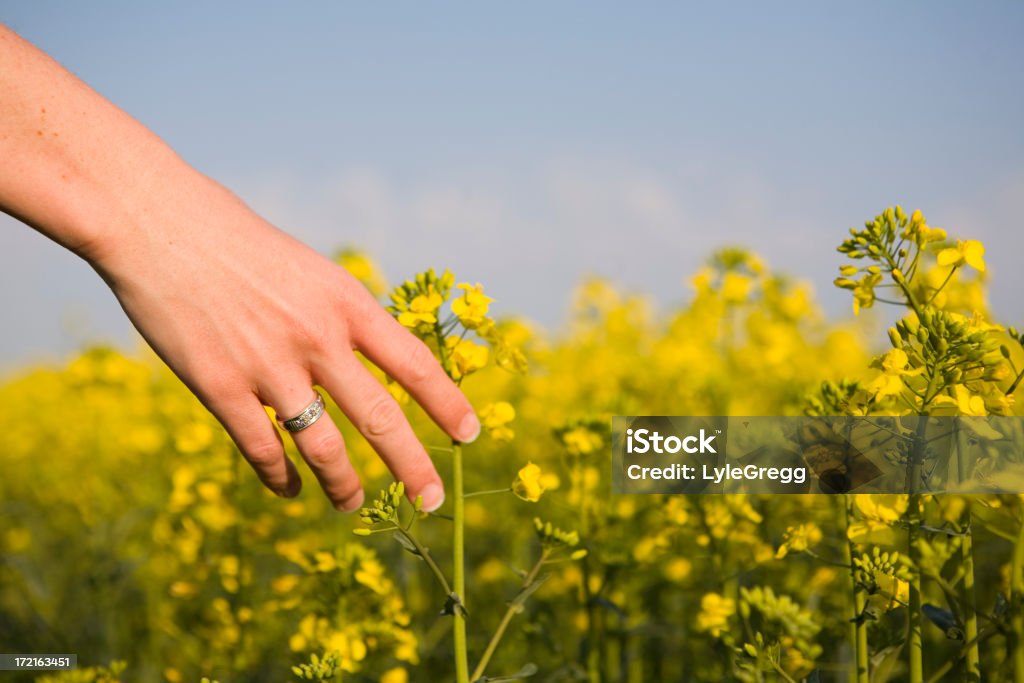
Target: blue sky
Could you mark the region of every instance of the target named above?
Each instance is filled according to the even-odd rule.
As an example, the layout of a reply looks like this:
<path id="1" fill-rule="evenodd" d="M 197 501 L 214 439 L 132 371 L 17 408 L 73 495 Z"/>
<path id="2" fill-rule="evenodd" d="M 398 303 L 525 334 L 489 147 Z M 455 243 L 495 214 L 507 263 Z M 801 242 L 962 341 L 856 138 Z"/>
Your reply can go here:
<path id="1" fill-rule="evenodd" d="M 326 253 L 346 243 L 366 247 L 396 280 L 429 265 L 451 267 L 461 278 L 483 281 L 498 300 L 497 310 L 526 315 L 550 327 L 562 320 L 572 288 L 587 273 L 601 274 L 668 305 L 689 295 L 685 280 L 715 246 L 739 243 L 759 251 L 772 265 L 812 282 L 827 310 L 847 315 L 848 297 L 831 289 L 842 233 L 894 202 L 923 209 L 932 224 L 987 242 L 995 308 L 1007 321 L 1022 322 L 1024 180 L 1024 5 L 1017 3 L 709 3 L 314 3 L 86 3 L 0 2 L 0 18 L 163 137 L 195 166 L 228 185 L 270 220 Z M 87 267 L 8 218 L 0 218 L 4 249 L 0 251 L 0 368 L 69 352 L 84 341 L 106 339 L 132 344 L 131 330 L 113 299 Z"/>

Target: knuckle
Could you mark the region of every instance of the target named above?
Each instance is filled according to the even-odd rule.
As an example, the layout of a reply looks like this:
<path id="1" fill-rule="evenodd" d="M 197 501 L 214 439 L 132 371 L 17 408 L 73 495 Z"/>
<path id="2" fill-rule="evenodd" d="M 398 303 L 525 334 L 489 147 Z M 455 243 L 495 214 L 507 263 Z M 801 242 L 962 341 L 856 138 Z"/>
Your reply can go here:
<path id="1" fill-rule="evenodd" d="M 318 435 L 310 435 L 310 440 L 304 451 L 307 458 L 311 465 L 322 467 L 329 465 L 337 461 L 344 448 L 342 438 L 339 433 L 334 430 L 330 430 Z"/>
<path id="2" fill-rule="evenodd" d="M 277 463 L 283 456 L 283 448 L 276 440 L 272 441 L 268 440 L 248 445 L 244 450 L 246 457 L 253 467 L 260 468 L 267 468 Z"/>
<path id="3" fill-rule="evenodd" d="M 378 400 L 368 413 L 365 427 L 368 435 L 379 436 L 394 432 L 401 424 L 404 417 L 398 403 L 389 397 L 385 397 Z"/>
<path id="4" fill-rule="evenodd" d="M 430 377 L 432 369 L 438 363 L 427 346 L 421 342 L 417 341 L 413 346 L 406 360 L 405 376 L 409 382 L 416 383 L 421 383 L 426 381 Z"/>

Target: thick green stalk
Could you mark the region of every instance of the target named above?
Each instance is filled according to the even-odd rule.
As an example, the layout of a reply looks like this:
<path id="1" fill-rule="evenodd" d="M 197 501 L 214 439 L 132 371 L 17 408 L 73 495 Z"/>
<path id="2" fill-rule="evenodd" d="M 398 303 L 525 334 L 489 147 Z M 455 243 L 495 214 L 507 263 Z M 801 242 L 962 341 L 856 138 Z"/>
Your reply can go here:
<path id="1" fill-rule="evenodd" d="M 964 520 L 961 526 L 962 537 L 961 543 L 962 566 L 964 574 L 962 588 L 962 599 L 964 615 L 965 635 L 965 640 L 969 644 L 965 656 L 967 680 L 972 681 L 981 681 L 980 656 L 978 641 L 978 626 L 975 587 L 975 582 L 972 542 L 971 513 L 969 507 L 964 514 Z"/>
<path id="2" fill-rule="evenodd" d="M 966 676 L 969 681 L 981 681 L 980 656 L 978 641 L 978 626 L 975 587 L 975 577 L 973 557 L 972 518 L 969 503 L 962 514 L 960 522 L 961 544 L 961 557 L 963 574 L 961 601 L 963 607 L 966 648 L 965 656 Z M 959 482 L 966 482 L 969 477 L 966 460 L 963 456 L 962 443 L 962 434 L 957 430 L 955 441 L 958 475 Z"/>
<path id="3" fill-rule="evenodd" d="M 867 632 L 867 625 L 862 616 L 865 605 L 865 599 L 862 591 L 857 590 L 856 572 L 853 563 L 853 543 L 849 540 L 848 532 L 851 522 L 853 500 L 851 494 L 843 494 L 843 505 L 845 513 L 843 534 L 844 562 L 849 568 L 851 592 L 852 596 L 852 614 L 849 622 L 850 642 L 854 652 L 855 666 L 851 669 L 849 678 L 851 683 L 869 683 L 869 658 Z"/>
<path id="4" fill-rule="evenodd" d="M 590 556 L 582 560 L 581 596 L 587 616 L 586 658 L 587 678 L 588 683 L 602 683 L 602 678 L 599 654 L 603 646 L 603 639 L 599 636 L 603 632 L 599 627 L 598 621 L 599 615 L 590 586 Z M 583 538 L 590 539 L 590 517 L 588 513 L 586 493 L 584 487 L 582 467 L 577 457 L 573 467 L 572 474 L 573 491 L 579 502 L 579 530 Z"/>
<path id="5" fill-rule="evenodd" d="M 917 558 L 918 554 L 916 548 L 921 522 L 921 495 L 913 492 L 909 497 L 908 520 L 908 529 L 910 555 L 914 565 L 914 572 L 910 581 L 908 610 L 909 634 L 908 632 L 909 679 L 910 683 L 923 683 L 923 657 L 921 576 L 918 568 Z"/>
<path id="6" fill-rule="evenodd" d="M 921 496 L 918 492 L 922 473 L 922 463 L 925 451 L 927 424 L 928 419 L 926 415 L 919 415 L 913 446 L 911 448 L 907 487 L 909 495 L 907 516 L 908 530 L 908 550 L 913 566 L 913 572 L 909 588 L 908 617 L 908 632 L 909 682 L 914 683 L 924 683 L 923 666 L 922 607 L 921 584 L 921 575 L 919 568 L 917 543 L 922 521 Z"/>
<path id="7" fill-rule="evenodd" d="M 452 454 L 453 472 L 452 482 L 454 510 L 453 554 L 453 589 L 461 605 L 456 605 L 454 611 L 454 649 L 456 676 L 457 683 L 469 683 L 467 636 L 466 631 L 466 618 L 464 608 L 466 604 L 464 534 L 465 512 L 462 448 L 461 443 L 453 442 Z"/>
<path id="8" fill-rule="evenodd" d="M 1012 563 L 1011 588 L 1011 604 L 1013 612 L 1012 622 L 1013 638 L 1013 650 L 1012 657 L 1014 669 L 1014 683 L 1024 683 L 1024 614 L 1020 609 L 1024 596 L 1024 519 L 1022 519 L 1014 547 Z"/>

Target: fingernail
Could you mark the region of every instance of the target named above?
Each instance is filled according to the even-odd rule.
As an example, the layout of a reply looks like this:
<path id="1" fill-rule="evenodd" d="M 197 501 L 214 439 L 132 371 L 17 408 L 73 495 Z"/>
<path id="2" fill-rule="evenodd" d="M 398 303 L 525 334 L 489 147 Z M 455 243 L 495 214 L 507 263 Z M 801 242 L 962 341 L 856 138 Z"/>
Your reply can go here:
<path id="1" fill-rule="evenodd" d="M 465 443 L 472 443 L 479 435 L 481 430 L 481 426 L 476 414 L 471 412 L 465 416 L 460 425 L 458 431 L 458 437 L 460 442 Z"/>
<path id="2" fill-rule="evenodd" d="M 440 508 L 445 499 L 445 494 L 442 486 L 436 483 L 430 483 L 422 489 L 419 495 L 422 497 L 423 503 L 422 509 L 427 512 L 433 512 Z"/>
<path id="3" fill-rule="evenodd" d="M 358 509 L 362 506 L 365 499 L 365 495 L 362 489 L 361 489 L 355 494 L 345 501 L 335 506 L 335 508 L 343 512 L 352 512 Z"/>

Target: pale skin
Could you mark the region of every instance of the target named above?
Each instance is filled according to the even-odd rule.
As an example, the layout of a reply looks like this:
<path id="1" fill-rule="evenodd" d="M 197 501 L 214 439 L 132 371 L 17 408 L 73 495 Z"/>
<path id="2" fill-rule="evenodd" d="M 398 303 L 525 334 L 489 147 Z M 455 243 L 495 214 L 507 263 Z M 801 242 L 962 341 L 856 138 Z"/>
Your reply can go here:
<path id="1" fill-rule="evenodd" d="M 298 414 L 314 399 L 313 385 L 323 387 L 415 499 L 422 494 L 425 510 L 435 510 L 444 500 L 442 480 L 397 403 L 356 356 L 358 351 L 402 384 L 442 429 L 455 440 L 469 443 L 481 429 L 470 403 L 446 375 L 425 345 L 399 325 L 348 272 L 265 221 L 225 188 L 187 165 L 162 140 L 0 23 L 0 208 L 82 257 L 105 280 L 142 336 L 227 430 L 262 482 L 281 497 L 297 495 L 302 482 L 264 405 L 286 418 Z M 326 416 L 292 437 L 332 504 L 348 512 L 360 507 L 365 497 L 337 426 Z"/>

